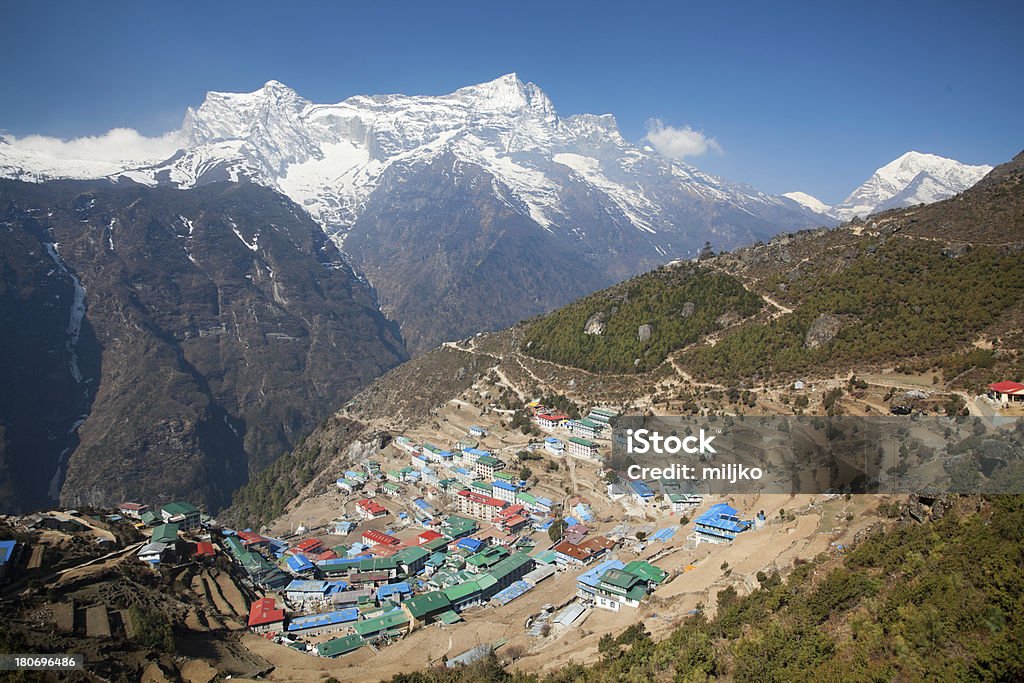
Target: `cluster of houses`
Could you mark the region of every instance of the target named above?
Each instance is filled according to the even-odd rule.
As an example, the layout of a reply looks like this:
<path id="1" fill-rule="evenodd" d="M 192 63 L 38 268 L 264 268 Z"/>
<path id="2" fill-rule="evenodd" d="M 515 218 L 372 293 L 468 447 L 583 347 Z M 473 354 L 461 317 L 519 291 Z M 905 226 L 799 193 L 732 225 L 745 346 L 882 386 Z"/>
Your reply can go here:
<path id="1" fill-rule="evenodd" d="M 290 544 L 249 531 L 223 532 L 226 551 L 247 570 L 255 585 L 277 594 L 253 604 L 249 625 L 253 630 L 291 639 L 328 634 L 333 637 L 315 646 L 317 654 L 335 658 L 370 643 L 385 642 L 432 623 L 449 624 L 459 621 L 464 610 L 484 605 L 501 606 L 517 599 L 560 570 L 582 570 L 609 559 L 617 543 L 586 526 L 596 518 L 586 500 L 572 499 L 564 511 L 554 501 L 529 492 L 527 484 L 505 471 L 503 462 L 468 438 L 450 450 L 398 436 L 391 443 L 409 457 L 409 467 L 385 472 L 377 461 L 365 462 L 362 471 L 347 471 L 338 480 L 339 490 L 365 496 L 354 503 L 361 524 L 391 516 L 385 498 L 392 495 L 410 500 L 410 483 L 449 497 L 450 514 L 441 515 L 431 505 L 415 505 L 408 523 L 416 522 L 421 530 L 401 533 L 379 528 L 364 528 L 353 542 L 356 522 L 335 522 L 331 530 L 349 535 L 348 543 L 329 547 L 312 537 Z M 664 573 L 649 564 L 632 562 L 624 578 L 606 570 L 622 570 L 622 563 L 605 567 L 598 587 L 586 595 L 592 604 L 609 609 L 639 604 L 639 596 L 666 579 Z M 532 532 L 549 528 L 563 513 L 566 527 L 560 542 L 533 555 Z M 617 584 L 625 585 L 620 601 L 616 598 Z M 474 437 L 487 434 L 477 427 Z"/>
<path id="2" fill-rule="evenodd" d="M 134 521 L 136 528 L 151 528 L 150 540 L 136 553 L 139 560 L 155 566 L 164 563 L 172 563 L 189 559 L 196 560 L 212 559 L 217 554 L 217 548 L 208 540 L 187 540 L 182 533 L 197 532 L 209 524 L 210 519 L 202 514 L 196 506 L 186 501 L 175 501 L 151 511 L 148 505 L 134 502 L 124 502 L 119 507 L 119 513 L 123 518 Z"/>
<path id="3" fill-rule="evenodd" d="M 358 542 L 326 548 L 319 539 L 306 539 L 283 549 L 276 540 L 249 532 L 225 532 L 226 549 L 243 566 L 260 564 L 252 555 L 256 555 L 269 565 L 268 556 L 277 556 L 281 574 L 271 587 L 265 580 L 263 586 L 276 591 L 283 604 L 269 596 L 252 604 L 248 626 L 258 633 L 272 633 L 292 639 L 330 634 L 339 635 L 315 647 L 320 656 L 334 657 L 356 650 L 365 643 L 385 641 L 432 623 L 452 624 L 461 620 L 460 611 L 483 604 L 503 604 L 526 592 L 553 572 L 535 572 L 536 562 L 524 549 L 482 539 L 477 520 L 450 514 L 436 529 L 425 529 L 404 543 L 392 534 L 374 529 L 363 530 Z"/>
<path id="4" fill-rule="evenodd" d="M 319 656 L 338 657 L 369 643 L 384 643 L 427 625 L 457 623 L 465 610 L 483 605 L 502 606 L 518 598 L 561 570 L 583 571 L 577 579 L 577 596 L 587 604 L 610 610 L 639 606 L 642 598 L 667 579 L 666 572 L 644 561 L 623 562 L 614 555 L 618 541 L 592 531 L 595 515 L 586 500 L 575 498 L 562 505 L 529 491 L 529 485 L 507 470 L 500 458 L 481 448 L 475 437 L 486 437 L 486 429 L 474 426 L 467 437 L 450 449 L 397 436 L 391 444 L 410 459 L 407 467 L 386 471 L 373 459 L 336 479 L 340 491 L 359 496 L 353 514 L 330 524 L 329 534 L 345 537 L 345 542 L 330 546 L 321 538 L 281 539 L 248 530 L 220 529 L 218 545 L 244 572 L 252 586 L 267 595 L 251 605 L 248 628 L 307 648 L 302 639 L 317 637 Z M 183 558 L 181 533 L 199 529 L 207 522 L 196 507 L 179 501 L 152 511 L 142 504 L 125 503 L 120 513 L 152 528 L 152 538 L 139 553 L 139 559 L 154 564 Z M 715 542 L 728 542 L 749 525 L 729 506 L 717 505 L 696 520 L 696 532 Z M 556 520 L 566 525 L 559 541 L 535 554 L 532 532 L 548 530 Z M 673 490 L 663 493 L 674 510 L 695 509 L 702 498 Z M 593 412 L 580 424 L 596 433 L 615 416 L 609 411 Z M 394 516 L 401 524 L 388 524 L 388 496 L 414 503 Z M 572 446 L 550 436 L 542 446 L 554 454 Z M 451 514 L 442 514 L 426 499 L 444 495 Z M 199 542 L 189 552 L 216 553 L 218 548 Z M 632 494 L 646 498 L 654 492 L 647 486 L 631 488 Z M 390 527 L 406 529 L 401 536 Z M 425 491 L 422 498 L 410 491 Z"/>
<path id="5" fill-rule="evenodd" d="M 454 624 L 465 610 L 483 605 L 502 606 L 523 595 L 561 569 L 587 569 L 577 580 L 578 595 L 598 607 L 611 610 L 638 606 L 643 597 L 667 579 L 667 573 L 645 561 L 622 562 L 609 556 L 617 544 L 606 536 L 590 535 L 590 529 L 574 518 L 559 544 L 530 556 L 531 543 L 501 542 L 481 532 L 479 521 L 452 513 L 435 529 L 426 529 L 402 542 L 395 535 L 372 529 L 363 530 L 358 543 L 326 549 L 318 539 L 305 539 L 283 552 L 291 579 L 276 589 L 279 598 L 267 597 L 253 603 L 248 622 L 252 631 L 297 639 L 328 634 L 334 636 L 314 648 L 319 656 L 336 657 L 356 650 L 366 644 L 386 642 L 431 624 Z M 241 559 L 249 546 L 273 551 L 274 541 L 245 531 L 226 536 L 229 552 Z M 587 504 L 579 503 L 572 509 L 589 512 Z M 291 561 L 302 555 L 306 562 Z"/>
<path id="6" fill-rule="evenodd" d="M 571 435 L 564 441 L 551 436 L 545 440 L 544 449 L 555 455 L 567 454 L 573 457 L 594 461 L 600 461 L 599 444 L 592 440 L 605 437 L 606 429 L 610 432 L 612 420 L 619 415 L 614 411 L 601 408 L 592 408 L 586 417 L 574 419 L 563 413 L 548 408 L 536 402 L 527 405 L 532 413 L 534 422 L 542 429 L 548 431 L 562 430 Z"/>

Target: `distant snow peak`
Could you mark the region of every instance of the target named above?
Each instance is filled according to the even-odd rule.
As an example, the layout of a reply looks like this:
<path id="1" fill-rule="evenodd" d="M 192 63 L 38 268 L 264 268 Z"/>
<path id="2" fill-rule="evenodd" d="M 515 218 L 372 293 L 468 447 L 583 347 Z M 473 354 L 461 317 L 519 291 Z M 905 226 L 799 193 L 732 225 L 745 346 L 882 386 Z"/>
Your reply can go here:
<path id="1" fill-rule="evenodd" d="M 832 207 L 805 192 L 790 192 L 782 195 L 818 213 L 845 221 L 890 209 L 932 203 L 955 195 L 971 187 L 994 168 L 987 165 L 970 165 L 936 155 L 913 151 L 909 151 L 875 171 L 871 177 L 856 189 L 840 204 Z"/>
<path id="2" fill-rule="evenodd" d="M 938 201 L 955 195 L 971 187 L 993 169 L 987 165 L 970 165 L 936 155 L 909 151 L 879 169 L 834 209 L 836 217 L 846 220 L 884 210 Z"/>
<path id="3" fill-rule="evenodd" d="M 834 208 L 812 195 L 803 192 L 795 191 L 784 193 L 782 196 L 786 197 L 817 213 L 825 215 L 830 215 Z"/>

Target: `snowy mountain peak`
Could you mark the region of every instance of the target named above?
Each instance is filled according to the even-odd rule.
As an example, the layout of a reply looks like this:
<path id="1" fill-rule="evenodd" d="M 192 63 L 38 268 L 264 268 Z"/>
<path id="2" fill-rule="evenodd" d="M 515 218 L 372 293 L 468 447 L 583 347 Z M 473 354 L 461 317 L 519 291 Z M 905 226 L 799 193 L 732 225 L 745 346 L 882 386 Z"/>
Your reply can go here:
<path id="1" fill-rule="evenodd" d="M 968 165 L 952 159 L 911 150 L 876 170 L 870 178 L 857 188 L 841 203 L 835 206 L 829 206 L 812 196 L 802 192 L 791 192 L 782 195 L 814 211 L 845 221 L 890 209 L 931 203 L 953 196 L 971 187 L 993 169 L 987 165 Z"/>
<path id="2" fill-rule="evenodd" d="M 450 157 L 462 167 L 477 166 L 492 178 L 493 193 L 511 210 L 523 214 L 546 231 L 593 237 L 601 230 L 627 234 L 637 230 L 648 236 L 658 235 L 657 255 L 683 256 L 713 233 L 719 245 L 734 244 L 769 231 L 821 225 L 823 217 L 784 199 L 718 178 L 624 140 L 612 115 L 579 114 L 562 120 L 542 89 L 511 72 L 487 82 L 463 87 L 447 95 L 357 95 L 335 104 L 313 104 L 279 81 L 271 80 L 257 90 L 245 93 L 209 92 L 200 106 L 187 110 L 179 136 L 183 148 L 163 161 L 120 165 L 105 163 L 102 173 L 147 184 L 169 183 L 183 188 L 220 180 L 257 182 L 280 191 L 304 207 L 341 244 L 385 178 L 413 177 L 442 157 Z M 0 175 L 19 177 L 18 168 L 44 165 L 32 155 L 19 156 L 0 148 Z M 56 161 L 47 168 L 46 177 L 55 177 Z M 77 178 L 92 168 L 81 164 Z"/>
<path id="3" fill-rule="evenodd" d="M 543 91 L 533 83 L 523 83 L 515 72 L 501 76 L 491 81 L 458 89 L 452 94 L 453 98 L 466 102 L 478 110 L 508 113 L 517 113 L 525 110 L 539 114 L 544 118 L 555 117 L 556 113 L 553 104 Z"/>
<path id="4" fill-rule="evenodd" d="M 815 212 L 825 215 L 831 215 L 832 207 L 826 204 L 816 197 L 812 195 L 802 192 L 796 191 L 784 193 L 782 196 L 789 198 Z"/>
<path id="5" fill-rule="evenodd" d="M 844 220 L 888 209 L 938 201 L 962 192 L 975 184 L 993 168 L 987 165 L 970 165 L 936 155 L 913 151 L 909 151 L 880 168 L 864 183 L 856 189 L 840 204 L 835 208 L 835 215 Z"/>

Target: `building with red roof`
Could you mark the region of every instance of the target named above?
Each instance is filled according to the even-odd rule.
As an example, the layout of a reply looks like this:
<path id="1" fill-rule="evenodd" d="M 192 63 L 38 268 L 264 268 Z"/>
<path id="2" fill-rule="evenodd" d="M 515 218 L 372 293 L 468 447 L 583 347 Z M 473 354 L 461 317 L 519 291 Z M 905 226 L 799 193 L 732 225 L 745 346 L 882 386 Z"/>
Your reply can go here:
<path id="1" fill-rule="evenodd" d="M 436 531 L 432 530 L 427 530 L 417 535 L 417 544 L 422 545 L 428 543 L 437 539 L 442 538 L 442 535 Z"/>
<path id="2" fill-rule="evenodd" d="M 394 545 L 374 544 L 369 550 L 370 553 L 376 557 L 390 557 L 396 554 L 400 549 L 398 546 Z"/>
<path id="3" fill-rule="evenodd" d="M 118 507 L 122 515 L 135 519 L 141 519 L 142 514 L 149 510 L 149 506 L 145 504 L 130 502 L 125 502 Z"/>
<path id="4" fill-rule="evenodd" d="M 253 632 L 260 633 L 275 632 L 283 630 L 284 622 L 284 609 L 276 609 L 276 601 L 272 598 L 266 597 L 257 600 L 252 603 L 248 620 L 248 626 Z"/>
<path id="5" fill-rule="evenodd" d="M 249 531 L 238 531 L 236 534 L 237 538 L 241 540 L 244 546 L 247 547 L 254 545 L 262 545 L 269 544 L 269 539 L 257 533 Z"/>
<path id="6" fill-rule="evenodd" d="M 307 538 L 297 544 L 291 550 L 292 553 L 312 554 L 317 555 L 325 550 L 323 543 L 320 539 L 314 538 Z"/>
<path id="7" fill-rule="evenodd" d="M 392 546 L 397 545 L 401 542 L 395 537 L 378 530 L 371 529 L 363 531 L 361 538 L 362 542 L 370 546 L 377 545 Z"/>
<path id="8" fill-rule="evenodd" d="M 203 559 L 216 557 L 216 547 L 210 542 L 201 541 L 196 543 L 195 544 L 195 548 L 192 554 L 193 558 Z"/>
<path id="9" fill-rule="evenodd" d="M 388 515 L 388 510 L 382 505 L 370 499 L 363 499 L 356 503 L 357 512 L 366 519 L 374 519 Z"/>
<path id="10" fill-rule="evenodd" d="M 569 416 L 561 413 L 541 413 L 539 412 L 534 416 L 539 426 L 548 429 L 554 428 L 562 424 L 569 419 Z"/>
<path id="11" fill-rule="evenodd" d="M 458 492 L 457 499 L 460 513 L 467 514 L 482 519 L 491 520 L 505 508 L 509 506 L 507 502 L 476 491 L 465 489 Z"/>
<path id="12" fill-rule="evenodd" d="M 1002 381 L 988 385 L 990 398 L 999 401 L 1005 408 L 1010 402 L 1017 401 L 1024 401 L 1024 384 L 1012 381 Z"/>

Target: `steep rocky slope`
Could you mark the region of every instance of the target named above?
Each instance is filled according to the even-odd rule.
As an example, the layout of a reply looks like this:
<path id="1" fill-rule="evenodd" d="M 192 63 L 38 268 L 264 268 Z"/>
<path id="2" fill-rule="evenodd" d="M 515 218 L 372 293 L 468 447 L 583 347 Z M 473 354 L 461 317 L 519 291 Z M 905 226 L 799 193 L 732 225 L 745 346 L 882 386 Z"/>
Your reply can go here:
<path id="1" fill-rule="evenodd" d="M 4 341 L 14 352 L 2 356 L 4 376 L 17 379 L 24 392 L 3 400 L 5 476 L 18 488 L 7 507 L 29 509 L 58 494 L 63 504 L 117 503 L 127 498 L 158 502 L 181 496 L 217 509 L 228 501 L 231 491 L 292 446 L 345 399 L 382 372 L 407 357 L 396 327 L 379 313 L 370 288 L 356 276 L 321 229 L 287 198 L 260 186 L 218 183 L 187 191 L 125 184 L 60 182 L 34 185 L 5 180 L 0 186 L 3 250 L 0 304 L 6 314 Z"/>

